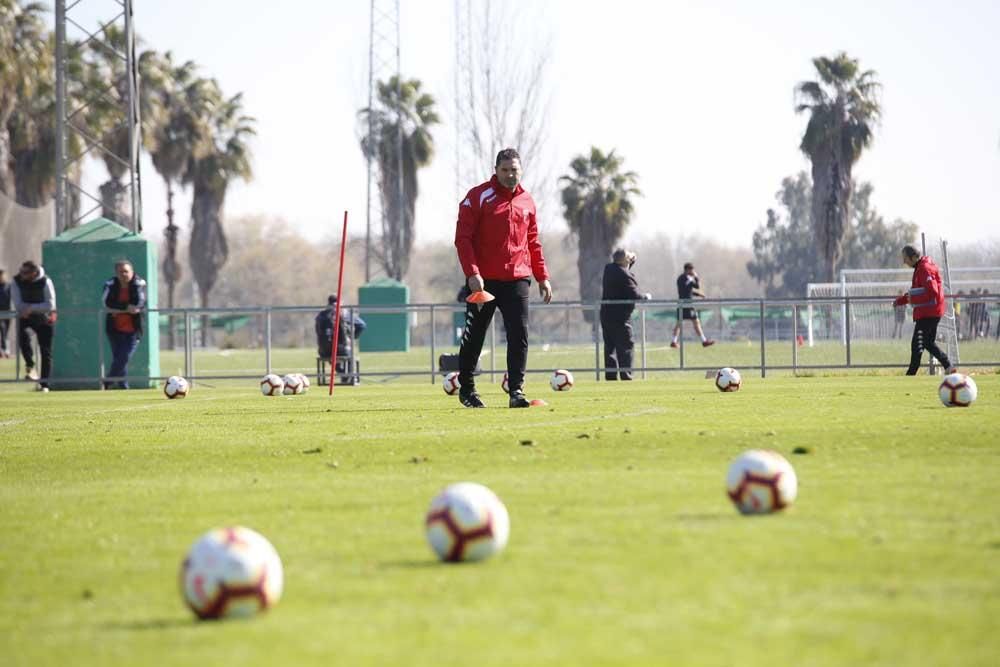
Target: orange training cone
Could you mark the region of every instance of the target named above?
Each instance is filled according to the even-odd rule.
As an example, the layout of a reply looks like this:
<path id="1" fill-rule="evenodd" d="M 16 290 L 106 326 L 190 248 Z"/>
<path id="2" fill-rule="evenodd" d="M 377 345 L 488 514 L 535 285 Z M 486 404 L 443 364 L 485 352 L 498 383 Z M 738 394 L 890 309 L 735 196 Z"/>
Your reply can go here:
<path id="1" fill-rule="evenodd" d="M 480 290 L 470 294 L 466 299 L 467 303 L 482 304 L 492 301 L 495 297 L 490 293 L 484 290 Z"/>

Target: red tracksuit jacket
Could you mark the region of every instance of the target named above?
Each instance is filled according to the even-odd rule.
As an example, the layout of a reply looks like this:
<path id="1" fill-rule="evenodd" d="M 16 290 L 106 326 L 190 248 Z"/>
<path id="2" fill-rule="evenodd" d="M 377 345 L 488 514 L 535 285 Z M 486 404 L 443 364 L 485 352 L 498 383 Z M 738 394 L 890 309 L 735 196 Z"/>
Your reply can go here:
<path id="1" fill-rule="evenodd" d="M 519 184 L 513 192 L 502 186 L 494 176 L 491 180 L 470 190 L 460 205 L 455 238 L 455 244 L 463 271 L 467 277 L 478 274 L 485 279 L 512 281 L 533 275 L 538 282 L 549 279 L 538 234 L 535 204 L 531 196 Z"/>
<path id="2" fill-rule="evenodd" d="M 945 298 L 942 281 L 939 269 L 929 256 L 922 256 L 914 267 L 911 286 L 908 295 L 901 296 L 895 301 L 899 305 L 909 302 L 913 308 L 913 319 L 916 320 L 934 317 L 941 318 L 945 312 Z"/>

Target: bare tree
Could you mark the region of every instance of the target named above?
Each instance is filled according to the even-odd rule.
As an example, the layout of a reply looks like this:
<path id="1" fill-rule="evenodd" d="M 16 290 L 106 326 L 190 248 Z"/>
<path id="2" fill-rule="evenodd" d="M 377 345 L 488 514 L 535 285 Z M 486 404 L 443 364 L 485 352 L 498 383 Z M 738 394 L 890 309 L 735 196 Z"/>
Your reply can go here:
<path id="1" fill-rule="evenodd" d="M 457 89 L 457 113 L 464 115 L 458 121 L 461 129 L 460 152 L 468 158 L 462 162 L 458 177 L 469 187 L 486 179 L 490 174 L 496 153 L 506 147 L 515 147 L 521 155 L 532 193 L 542 210 L 554 194 L 554 162 L 548 150 L 548 112 L 552 95 L 549 83 L 550 55 L 549 40 L 538 34 L 540 20 L 507 3 L 486 0 L 482 2 L 470 2 L 470 44 L 465 65 L 470 73 Z M 540 224 L 544 228 L 545 216 L 540 216 Z"/>

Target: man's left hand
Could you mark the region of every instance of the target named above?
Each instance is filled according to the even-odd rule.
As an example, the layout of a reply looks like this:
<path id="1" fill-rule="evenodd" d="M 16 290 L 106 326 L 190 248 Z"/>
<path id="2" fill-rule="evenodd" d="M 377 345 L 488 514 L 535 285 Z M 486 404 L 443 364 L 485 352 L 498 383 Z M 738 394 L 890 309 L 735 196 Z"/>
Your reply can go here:
<path id="1" fill-rule="evenodd" d="M 543 300 L 546 304 L 551 302 L 553 294 L 552 286 L 548 279 L 539 282 L 539 286 L 540 294 Z"/>
<path id="2" fill-rule="evenodd" d="M 141 310 L 138 306 L 137 306 L 132 305 L 128 306 L 127 311 L 129 314 L 138 314 L 142 311 Z"/>

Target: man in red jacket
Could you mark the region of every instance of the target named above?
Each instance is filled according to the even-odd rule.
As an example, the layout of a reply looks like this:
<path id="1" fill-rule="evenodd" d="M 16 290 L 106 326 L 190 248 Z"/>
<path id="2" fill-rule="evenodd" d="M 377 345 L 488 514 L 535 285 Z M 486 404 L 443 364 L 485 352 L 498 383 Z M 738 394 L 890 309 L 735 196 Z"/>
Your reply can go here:
<path id="1" fill-rule="evenodd" d="M 911 359 L 906 375 L 916 375 L 919 368 L 923 349 L 927 350 L 950 374 L 956 370 L 946 355 L 936 344 L 936 335 L 938 324 L 945 311 L 945 296 L 939 269 L 929 256 L 922 256 L 913 246 L 907 245 L 901 251 L 903 261 L 905 265 L 914 269 L 911 287 L 908 293 L 900 296 L 894 302 L 897 307 L 908 303 L 912 306 L 915 325 L 911 345 Z"/>
<path id="2" fill-rule="evenodd" d="M 501 310 L 507 335 L 507 367 L 509 387 L 509 407 L 514 408 L 530 407 L 523 390 L 528 348 L 528 302 L 531 275 L 538 281 L 541 296 L 547 304 L 552 300 L 552 289 L 538 236 L 535 204 L 531 196 L 520 184 L 522 172 L 519 153 L 514 149 L 508 148 L 497 153 L 495 175 L 488 181 L 471 189 L 460 204 L 455 240 L 458 256 L 470 290 L 474 293 L 485 289 L 495 297 L 493 301 L 479 304 L 467 303 L 466 324 L 462 336 L 459 357 L 460 402 L 467 407 L 480 408 L 485 406 L 475 388 L 474 373 L 488 327 L 497 308 Z"/>

